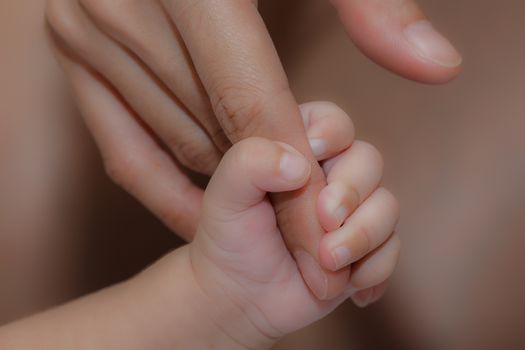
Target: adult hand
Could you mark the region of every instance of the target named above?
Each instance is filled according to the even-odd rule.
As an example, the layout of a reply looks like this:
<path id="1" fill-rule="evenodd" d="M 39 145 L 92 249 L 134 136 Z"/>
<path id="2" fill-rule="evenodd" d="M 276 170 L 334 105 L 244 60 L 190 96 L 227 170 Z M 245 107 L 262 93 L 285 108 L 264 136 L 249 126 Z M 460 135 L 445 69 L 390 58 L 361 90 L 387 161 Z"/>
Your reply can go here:
<path id="1" fill-rule="evenodd" d="M 76 89 L 82 114 L 94 116 L 88 123 L 99 142 L 110 175 L 166 222 L 169 226 L 188 239 L 194 234 L 203 194 L 185 176 L 183 171 L 171 159 L 165 148 L 184 166 L 207 175 L 212 174 L 224 152 L 230 145 L 250 136 L 261 136 L 291 144 L 311 160 L 314 168 L 310 185 L 303 191 L 278 195 L 273 198 L 280 226 L 291 252 L 307 252 L 313 259 L 302 259 L 299 263 L 303 276 L 315 295 L 322 299 L 330 299 L 340 294 L 348 280 L 349 270 L 334 273 L 319 267 L 319 242 L 324 232 L 314 215 L 317 195 L 326 181 L 310 149 L 309 138 L 316 153 L 325 153 L 324 130 L 311 127 L 307 138 L 301 119 L 301 115 L 270 37 L 257 10 L 257 1 L 245 0 L 50 0 L 48 6 L 48 20 L 58 38 L 58 49 L 65 64 L 88 67 L 90 74 L 76 74 L 74 70 L 66 70 Z M 449 43 L 434 31 L 413 0 L 332 0 L 339 12 L 343 23 L 358 46 L 369 56 L 391 70 L 413 79 L 434 83 L 447 81 L 458 73 L 461 58 Z M 123 129 L 112 119 L 116 110 L 128 115 L 131 122 Z"/>

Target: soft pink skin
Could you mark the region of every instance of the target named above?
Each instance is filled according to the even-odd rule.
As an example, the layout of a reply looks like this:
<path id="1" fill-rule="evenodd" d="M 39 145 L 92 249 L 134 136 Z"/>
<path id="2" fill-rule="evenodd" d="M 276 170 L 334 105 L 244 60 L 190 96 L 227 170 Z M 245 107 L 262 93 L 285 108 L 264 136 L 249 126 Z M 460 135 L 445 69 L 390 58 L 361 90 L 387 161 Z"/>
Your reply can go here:
<path id="1" fill-rule="evenodd" d="M 233 300 L 233 304 L 241 308 L 250 323 L 270 340 L 302 328 L 326 315 L 347 298 L 355 295 L 356 304 L 363 306 L 378 299 L 384 291 L 384 285 L 396 264 L 399 248 L 398 237 L 392 234 L 395 223 L 381 233 L 380 248 L 370 247 L 362 261 L 358 261 L 345 291 L 341 296 L 330 301 L 320 301 L 305 284 L 294 258 L 288 250 L 277 225 L 276 217 L 266 192 L 283 192 L 298 189 L 307 183 L 311 171 L 309 162 L 290 146 L 260 138 L 250 138 L 235 145 L 225 156 L 213 177 L 205 193 L 201 222 L 194 241 L 190 246 L 190 254 L 197 281 L 211 300 Z M 397 207 L 391 207 L 391 196 L 385 189 L 377 189 L 371 194 L 380 200 L 357 208 L 356 214 L 363 209 L 380 220 L 387 220 L 383 216 L 398 218 Z M 366 162 L 374 162 L 374 158 L 365 156 L 356 164 L 353 157 L 335 157 L 327 176 L 341 182 L 353 178 L 346 172 L 337 172 L 338 168 L 349 169 L 356 166 L 367 167 Z M 296 157 L 294 179 L 290 180 L 290 168 L 282 168 L 284 155 L 288 151 Z M 364 221 L 358 225 L 366 226 L 371 224 L 362 218 L 349 216 L 347 220 Z M 343 236 L 343 243 L 351 246 L 352 241 L 346 242 Z"/>
<path id="2" fill-rule="evenodd" d="M 268 196 L 269 192 L 278 193 L 299 189 L 310 180 L 312 164 L 290 145 L 261 138 L 249 138 L 238 143 L 226 153 L 205 192 L 199 226 L 193 242 L 169 254 L 133 279 L 60 307 L 10 325 L 0 328 L 0 348 L 14 350 L 40 347 L 58 349 L 69 349 L 76 346 L 101 349 L 113 349 L 117 344 L 131 350 L 184 348 L 247 349 L 268 349 L 281 337 L 309 325 L 327 315 L 346 299 L 351 296 L 358 305 L 364 306 L 376 300 L 384 293 L 385 283 L 395 264 L 382 249 L 370 252 L 367 257 L 356 263 L 356 270 L 352 275 L 376 283 L 363 290 L 356 289 L 356 283 L 350 280 L 343 294 L 329 301 L 319 301 L 304 281 L 296 261 L 288 250 L 277 224 L 277 218 Z M 353 164 L 345 157 L 335 157 L 326 161 L 333 164 L 325 175 L 343 183 L 347 179 L 344 172 L 337 174 L 336 168 L 362 164 Z M 340 110 L 321 104 L 321 110 L 330 111 L 319 119 L 317 125 L 342 122 Z M 382 246 L 393 246 L 397 256 L 395 236 Z M 327 149 L 337 150 L 336 144 L 331 145 L 328 138 Z M 340 129 L 328 127 L 324 130 L 346 130 L 343 125 Z M 324 138 L 327 134 L 319 133 L 319 137 Z"/>
<path id="3" fill-rule="evenodd" d="M 106 110 L 97 107 L 102 99 L 111 98 L 131 111 L 129 118 L 140 120 L 147 133 L 154 133 L 154 141 L 130 137 L 127 142 L 99 142 L 111 176 L 184 237 L 191 238 L 195 232 L 202 197 L 196 189 L 189 189 L 190 183 L 176 167 L 168 165 L 162 167 L 167 173 L 178 174 L 178 179 L 172 185 L 160 187 L 140 180 L 150 162 L 145 156 L 155 152 L 156 159 L 174 155 L 180 163 L 210 176 L 228 147 L 246 137 L 259 136 L 291 144 L 314 162 L 303 131 L 300 127 L 300 113 L 280 61 L 267 30 L 257 10 L 256 1 L 230 0 L 195 1 L 191 0 L 135 1 L 75 0 L 49 0 L 48 19 L 58 39 L 60 49 L 67 52 L 62 59 L 70 64 L 85 64 L 105 83 L 107 96 L 88 88 L 77 88 L 81 103 L 81 111 L 91 120 L 92 130 L 98 139 L 116 139 L 114 128 L 101 127 L 108 115 Z M 333 1 L 350 36 L 366 55 L 391 70 L 409 78 L 430 83 L 446 82 L 460 71 L 460 57 L 451 45 L 423 22 L 424 16 L 414 1 L 362 0 Z M 319 260 L 318 246 L 323 233 L 318 221 L 300 221 L 296 218 L 314 218 L 315 207 L 311 205 L 326 182 L 321 171 L 317 166 L 313 171 L 311 185 L 293 195 L 277 195 L 273 201 L 279 214 L 278 218 L 290 251 L 306 251 L 315 260 Z M 320 299 L 329 299 L 342 293 L 349 271 L 333 272 L 309 263 L 302 268 L 305 279 Z M 69 73 L 75 86 L 84 85 L 85 76 Z M 158 139 L 166 146 L 154 149 Z M 130 148 L 143 150 L 130 155 Z M 134 129 L 134 135 L 145 133 Z"/>

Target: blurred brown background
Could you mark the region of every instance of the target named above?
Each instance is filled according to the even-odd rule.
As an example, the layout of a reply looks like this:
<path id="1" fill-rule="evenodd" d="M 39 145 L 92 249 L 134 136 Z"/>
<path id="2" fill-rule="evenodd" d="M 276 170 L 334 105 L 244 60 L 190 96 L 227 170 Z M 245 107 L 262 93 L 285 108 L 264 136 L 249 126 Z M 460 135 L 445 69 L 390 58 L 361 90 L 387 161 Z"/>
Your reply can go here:
<path id="1" fill-rule="evenodd" d="M 518 349 L 525 348 L 525 254 L 525 95 L 525 20 L 525 3 L 517 0 L 423 0 L 419 1 L 437 27 L 455 43 L 465 57 L 464 72 L 457 80 L 445 86 L 426 86 L 401 79 L 368 62 L 349 42 L 328 3 L 316 0 L 279 1 L 265 0 L 261 9 L 272 33 L 299 102 L 323 99 L 336 102 L 352 115 L 359 137 L 373 143 L 384 153 L 387 173 L 384 181 L 402 201 L 403 215 L 399 230 L 403 238 L 403 257 L 386 300 L 364 311 L 346 304 L 329 318 L 283 341 L 277 349 Z M 179 243 L 177 239 L 123 192 L 115 188 L 104 175 L 96 152 L 76 115 L 60 73 L 50 53 L 43 30 L 43 0 L 3 0 L 0 9 L 0 323 L 96 288 L 124 279 Z"/>

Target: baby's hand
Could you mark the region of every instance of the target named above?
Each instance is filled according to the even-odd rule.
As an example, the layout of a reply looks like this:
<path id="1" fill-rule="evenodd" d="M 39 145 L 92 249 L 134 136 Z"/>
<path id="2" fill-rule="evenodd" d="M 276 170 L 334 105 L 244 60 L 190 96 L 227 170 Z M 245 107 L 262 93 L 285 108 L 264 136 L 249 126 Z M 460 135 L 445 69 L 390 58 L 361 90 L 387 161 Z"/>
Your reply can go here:
<path id="1" fill-rule="evenodd" d="M 331 301 L 319 301 L 310 291 L 304 282 L 296 263 L 300 259 L 312 259 L 306 254 L 296 253 L 294 258 L 288 251 L 277 226 L 274 210 L 267 196 L 267 192 L 283 192 L 299 189 L 308 183 L 311 166 L 300 153 L 287 145 L 260 138 L 247 139 L 235 145 L 223 158 L 206 191 L 200 225 L 194 241 L 189 246 L 190 259 L 196 280 L 213 305 L 210 314 L 223 331 L 240 343 L 250 345 L 266 343 L 313 323 L 326 315 L 350 296 L 361 306 L 377 300 L 384 291 L 385 282 L 392 272 L 397 260 L 400 247 L 398 236 L 392 234 L 398 219 L 398 203 L 386 189 L 378 188 L 382 175 L 382 158 L 373 147 L 363 142 L 353 142 L 353 126 L 348 116 L 333 104 L 323 103 L 311 103 L 301 106 L 312 149 L 322 163 L 329 185 L 320 193 L 317 208 L 319 219 L 327 233 L 321 244 L 320 253 L 323 266 L 334 271 L 351 266 L 352 271 L 346 293 Z M 289 220 L 308 220 L 296 217 Z"/>

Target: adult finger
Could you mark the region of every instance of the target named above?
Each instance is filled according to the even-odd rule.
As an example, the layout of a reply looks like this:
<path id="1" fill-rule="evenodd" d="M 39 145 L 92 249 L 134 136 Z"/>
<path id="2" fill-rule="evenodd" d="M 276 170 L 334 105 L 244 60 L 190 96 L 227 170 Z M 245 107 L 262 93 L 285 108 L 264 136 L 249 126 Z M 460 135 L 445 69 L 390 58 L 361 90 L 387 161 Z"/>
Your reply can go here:
<path id="1" fill-rule="evenodd" d="M 90 17 L 103 32 L 135 54 L 174 94 L 192 115 L 201 123 L 220 150 L 225 152 L 231 145 L 213 113 L 209 99 L 196 73 L 181 37 L 168 15 L 158 1 L 143 1 L 125 0 L 121 1 L 93 0 L 79 0 Z M 136 86 L 135 89 L 142 89 L 142 86 Z M 167 128 L 167 125 L 161 125 L 160 128 Z"/>
<path id="2" fill-rule="evenodd" d="M 96 71 L 100 73 L 118 92 L 126 102 L 155 132 L 170 149 L 181 163 L 194 170 L 208 174 L 212 173 L 223 155 L 215 146 L 209 136 L 187 112 L 174 95 L 155 79 L 137 60 L 130 56 L 128 52 L 101 32 L 93 23 L 80 6 L 77 1 L 61 0 L 53 0 L 48 3 L 48 19 L 53 29 L 64 43 L 80 58 Z"/>
<path id="3" fill-rule="evenodd" d="M 69 74 L 77 102 L 83 113 L 86 123 L 92 132 L 103 156 L 106 168 L 110 176 L 145 205 L 169 227 L 186 240 L 191 240 L 196 230 L 201 208 L 203 191 L 193 185 L 181 169 L 177 167 L 169 155 L 164 152 L 123 102 L 100 76 L 95 75 L 59 48 L 56 52 L 62 67 Z"/>
<path id="4" fill-rule="evenodd" d="M 343 292 L 349 274 L 347 270 L 335 273 L 321 268 L 317 262 L 319 257 L 318 247 L 323 231 L 316 217 L 315 204 L 318 193 L 325 183 L 325 179 L 309 146 L 297 104 L 288 86 L 288 82 L 271 39 L 253 1 L 243 0 L 208 0 L 204 1 L 184 0 L 162 0 L 185 42 L 202 82 L 211 100 L 214 111 L 226 134 L 233 143 L 250 136 L 260 136 L 289 144 L 305 155 L 313 165 L 309 186 L 297 191 L 272 196 L 278 216 L 279 224 L 289 248 L 295 256 L 305 280 L 314 294 L 321 299 L 333 298 Z"/>
<path id="5" fill-rule="evenodd" d="M 459 73 L 462 60 L 461 56 L 448 40 L 437 31 L 423 13 L 415 0 L 331 0 L 338 12 L 343 24 L 353 41 L 367 56 L 388 69 L 410 79 L 430 83 L 443 83 L 453 78 Z"/>

